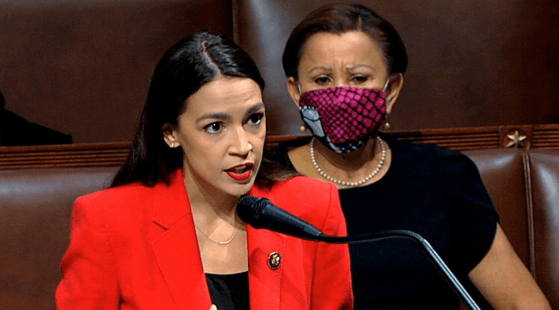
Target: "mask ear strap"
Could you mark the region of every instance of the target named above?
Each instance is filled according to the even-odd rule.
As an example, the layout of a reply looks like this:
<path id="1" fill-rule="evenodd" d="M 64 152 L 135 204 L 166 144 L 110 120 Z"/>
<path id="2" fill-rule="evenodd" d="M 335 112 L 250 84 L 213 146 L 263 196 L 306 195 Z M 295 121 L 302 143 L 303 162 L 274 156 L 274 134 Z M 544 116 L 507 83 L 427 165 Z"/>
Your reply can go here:
<path id="1" fill-rule="evenodd" d="M 384 86 L 383 91 L 386 92 L 386 89 L 387 91 L 389 85 L 390 79 L 388 78 Z"/>

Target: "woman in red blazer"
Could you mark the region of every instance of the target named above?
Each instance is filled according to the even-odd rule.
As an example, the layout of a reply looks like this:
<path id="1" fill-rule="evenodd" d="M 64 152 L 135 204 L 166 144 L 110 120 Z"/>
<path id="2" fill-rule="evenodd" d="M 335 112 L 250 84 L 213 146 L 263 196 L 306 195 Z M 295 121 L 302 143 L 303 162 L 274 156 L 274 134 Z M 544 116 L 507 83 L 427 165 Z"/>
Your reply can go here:
<path id="1" fill-rule="evenodd" d="M 136 137 L 129 158 L 113 181 L 112 188 L 81 197 L 75 203 L 72 218 L 71 242 L 62 262 L 62 279 L 56 291 L 57 309 L 210 309 L 268 309 L 352 309 L 352 300 L 348 250 L 346 246 L 311 242 L 245 225 L 236 215 L 236 206 L 240 197 L 247 194 L 269 198 L 276 205 L 305 220 L 329 235 L 346 235 L 336 187 L 303 177 L 280 176 L 266 167 L 257 175 L 261 165 L 265 136 L 265 110 L 261 96 L 264 82 L 251 58 L 230 40 L 207 33 L 199 33 L 181 40 L 167 51 L 156 67 Z"/>

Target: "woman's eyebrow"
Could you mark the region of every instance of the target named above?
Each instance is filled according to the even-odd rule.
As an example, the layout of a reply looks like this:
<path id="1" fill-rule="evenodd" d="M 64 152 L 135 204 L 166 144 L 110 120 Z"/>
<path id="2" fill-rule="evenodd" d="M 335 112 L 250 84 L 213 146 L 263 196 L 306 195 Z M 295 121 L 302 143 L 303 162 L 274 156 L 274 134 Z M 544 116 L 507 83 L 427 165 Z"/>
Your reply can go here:
<path id="1" fill-rule="evenodd" d="M 200 122 L 207 119 L 216 119 L 225 120 L 231 117 L 230 116 L 230 115 L 226 113 L 217 112 L 215 113 L 211 113 L 205 114 L 196 119 L 196 122 Z"/>
<path id="2" fill-rule="evenodd" d="M 362 67 L 366 67 L 371 69 L 374 70 L 374 69 L 371 65 L 365 64 L 356 64 L 358 65 L 350 66 L 346 67 L 346 70 L 352 70 Z"/>
<path id="3" fill-rule="evenodd" d="M 263 101 L 252 106 L 248 109 L 246 114 L 252 114 L 262 109 L 264 109 L 265 105 L 264 107 Z"/>
<path id="4" fill-rule="evenodd" d="M 332 68 L 323 66 L 316 66 L 312 68 L 307 72 L 310 73 L 313 71 L 317 70 L 332 71 Z"/>
<path id="5" fill-rule="evenodd" d="M 200 122 L 205 120 L 207 119 L 211 119 L 226 120 L 232 117 L 227 113 L 217 112 L 215 113 L 208 113 L 203 115 L 196 119 L 196 122 Z M 256 112 L 264 108 L 264 106 L 263 101 L 252 106 L 248 109 L 246 114 L 251 114 Z"/>

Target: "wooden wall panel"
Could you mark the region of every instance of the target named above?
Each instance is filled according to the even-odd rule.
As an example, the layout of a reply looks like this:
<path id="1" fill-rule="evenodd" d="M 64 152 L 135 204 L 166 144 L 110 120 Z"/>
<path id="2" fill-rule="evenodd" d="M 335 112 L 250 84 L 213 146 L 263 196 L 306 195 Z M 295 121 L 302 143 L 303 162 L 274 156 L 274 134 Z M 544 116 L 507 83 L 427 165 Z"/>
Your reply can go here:
<path id="1" fill-rule="evenodd" d="M 518 126 L 468 127 L 464 128 L 434 129 L 390 132 L 391 134 L 403 140 L 419 143 L 434 144 L 460 151 L 507 148 L 554 150 L 559 150 L 559 125 L 526 125 Z M 127 142 L 116 142 L 112 143 L 97 143 L 65 145 L 32 146 L 18 147 L 0 147 L 0 170 L 13 169 L 72 167 L 95 167 L 120 166 L 127 158 L 131 144 Z M 277 135 L 267 137 L 267 147 L 273 147 L 285 141 L 304 138 L 304 136 L 296 135 Z"/>
<path id="2" fill-rule="evenodd" d="M 73 136 L 76 143 L 127 141 L 132 140 L 147 93 L 152 73 L 157 62 L 167 48 L 190 33 L 203 30 L 208 30 L 232 36 L 231 1 L 215 0 L 51 0 L 47 1 L 25 0 L 0 0 L 0 88 L 6 98 L 6 108 L 29 120 Z"/>
<path id="3" fill-rule="evenodd" d="M 163 51 L 178 39 L 193 31 L 210 30 L 234 37 L 257 61 L 267 82 L 264 99 L 267 106 L 270 135 L 296 135 L 301 124 L 296 108 L 287 94 L 281 63 L 281 55 L 287 37 L 293 26 L 312 10 L 323 4 L 337 2 L 353 3 L 353 0 L 309 0 L 304 2 L 293 0 L 122 0 L 54 0 L 44 1 L 22 0 L 0 0 L 0 87 L 7 98 L 7 108 L 32 121 L 74 136 L 76 143 L 128 141 L 132 139 L 155 64 Z M 388 0 L 362 0 L 363 4 L 371 7 L 392 22 L 399 31 L 409 51 L 410 63 L 403 92 L 390 117 L 394 129 L 406 130 L 559 123 L 559 2 L 555 0 L 496 0 L 492 1 L 426 0 L 392 1 Z"/>

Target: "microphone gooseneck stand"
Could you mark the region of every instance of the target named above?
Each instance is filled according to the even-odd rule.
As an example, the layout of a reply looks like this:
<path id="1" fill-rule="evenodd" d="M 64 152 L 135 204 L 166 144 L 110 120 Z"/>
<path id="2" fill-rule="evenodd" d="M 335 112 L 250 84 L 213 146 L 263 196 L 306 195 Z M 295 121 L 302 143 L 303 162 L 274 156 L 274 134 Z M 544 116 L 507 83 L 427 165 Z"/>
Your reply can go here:
<path id="1" fill-rule="evenodd" d="M 323 233 L 317 228 L 297 217 L 274 205 L 268 199 L 252 196 L 246 196 L 241 198 L 237 207 L 237 213 L 240 219 L 258 229 L 262 228 L 304 239 L 314 241 L 319 241 L 337 244 L 351 244 L 382 240 L 392 238 L 406 238 L 416 241 L 434 266 L 458 295 L 472 310 L 480 310 L 479 307 L 437 253 L 427 240 L 417 233 L 407 230 L 389 230 L 368 234 L 340 237 L 330 236 Z"/>
<path id="2" fill-rule="evenodd" d="M 404 238 L 413 240 L 419 244 L 422 250 L 439 272 L 451 286 L 458 295 L 468 306 L 471 310 L 480 310 L 480 309 L 473 299 L 434 249 L 427 240 L 417 233 L 407 230 L 389 230 L 370 234 L 359 235 L 343 237 L 335 237 L 323 234 L 322 233 L 316 237 L 316 241 L 320 241 L 337 244 L 350 244 L 361 243 L 371 241 L 377 241 L 392 238 Z"/>

